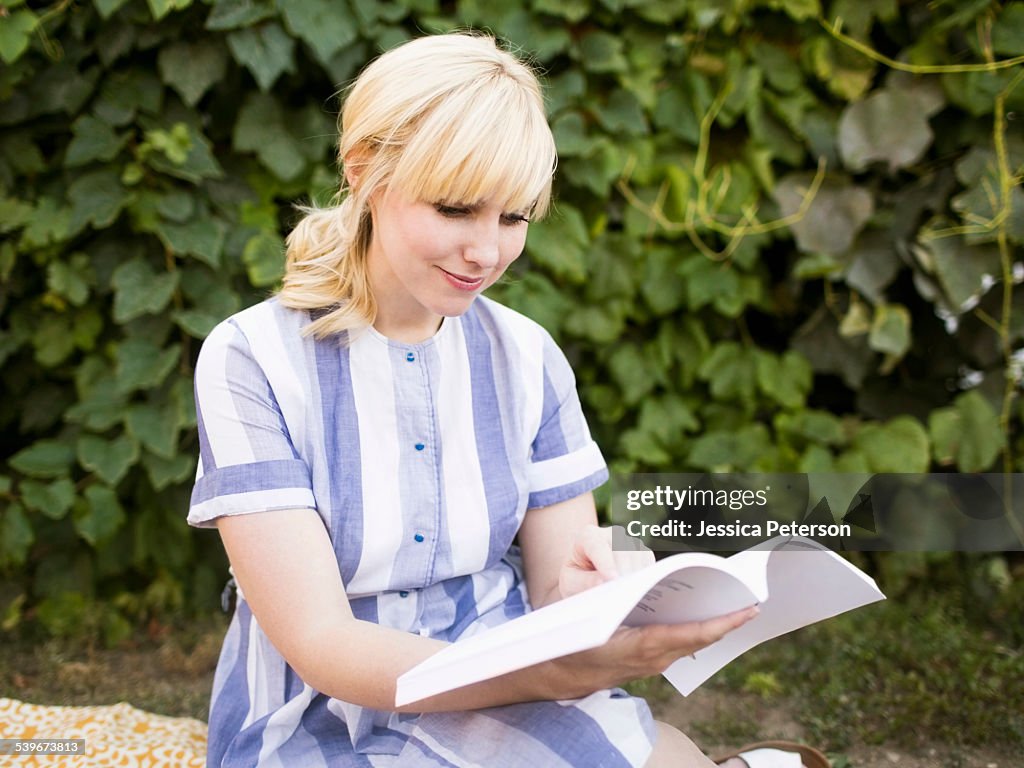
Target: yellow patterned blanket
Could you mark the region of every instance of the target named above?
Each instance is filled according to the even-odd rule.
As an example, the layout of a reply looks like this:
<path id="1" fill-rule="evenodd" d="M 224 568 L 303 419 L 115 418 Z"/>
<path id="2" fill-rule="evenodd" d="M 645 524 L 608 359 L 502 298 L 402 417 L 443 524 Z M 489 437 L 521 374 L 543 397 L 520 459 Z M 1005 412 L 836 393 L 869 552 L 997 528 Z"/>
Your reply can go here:
<path id="1" fill-rule="evenodd" d="M 86 706 L 76 707 L 35 705 L 0 697 L 0 739 L 36 740 L 47 739 L 82 739 L 85 743 L 76 755 L 55 756 L 31 755 L 15 756 L 8 754 L 0 755 L 0 766 L 16 768 L 169 768 L 203 768 L 205 760 L 207 725 L 199 720 L 161 716 L 137 709 L 125 703 L 107 706 Z"/>

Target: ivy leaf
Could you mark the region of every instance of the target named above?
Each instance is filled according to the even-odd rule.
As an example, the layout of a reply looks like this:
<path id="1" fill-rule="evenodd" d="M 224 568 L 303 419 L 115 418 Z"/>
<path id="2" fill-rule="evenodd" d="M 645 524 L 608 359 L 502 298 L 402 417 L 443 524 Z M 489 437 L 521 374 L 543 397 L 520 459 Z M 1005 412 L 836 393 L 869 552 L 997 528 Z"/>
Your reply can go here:
<path id="1" fill-rule="evenodd" d="M 848 387 L 855 390 L 859 389 L 875 356 L 863 337 L 845 338 L 839 333 L 838 325 L 832 315 L 822 307 L 812 315 L 796 333 L 791 343 L 794 349 L 805 356 L 811 363 L 816 373 L 832 373 L 840 375 Z"/>
<path id="2" fill-rule="evenodd" d="M 585 252 L 590 242 L 589 234 L 582 214 L 574 207 L 567 204 L 561 204 L 553 216 L 540 224 L 530 227 L 528 231 L 527 248 L 532 261 L 549 269 L 552 274 L 578 284 L 585 280 Z"/>
<path id="3" fill-rule="evenodd" d="M 129 138 L 127 134 L 118 136 L 106 122 L 90 115 L 84 115 L 75 120 L 72 126 L 74 136 L 69 144 L 65 158 L 65 166 L 71 167 L 83 165 L 95 160 L 109 161 L 118 154 Z"/>
<path id="4" fill-rule="evenodd" d="M 195 458 L 190 454 L 180 453 L 168 459 L 148 452 L 143 452 L 142 463 L 146 470 L 154 490 L 159 491 L 172 484 L 183 482 L 195 476 Z"/>
<path id="5" fill-rule="evenodd" d="M 29 9 L 21 8 L 9 14 L 5 13 L 4 17 L 0 18 L 0 56 L 8 66 L 17 61 L 27 48 L 39 21 L 38 17 Z"/>
<path id="6" fill-rule="evenodd" d="M 536 11 L 565 19 L 570 23 L 577 23 L 586 17 L 590 11 L 590 0 L 533 0 L 532 6 Z"/>
<path id="7" fill-rule="evenodd" d="M 112 537 L 124 525 L 126 518 L 124 511 L 114 490 L 106 486 L 94 484 L 84 490 L 84 503 L 76 507 L 74 518 L 75 529 L 90 545 L 94 546 Z"/>
<path id="8" fill-rule="evenodd" d="M 616 88 L 611 93 L 606 103 L 595 111 L 599 121 L 608 132 L 624 134 L 630 136 L 640 136 L 645 134 L 649 131 L 643 108 L 635 95 L 621 88 Z"/>
<path id="9" fill-rule="evenodd" d="M 65 298 L 74 306 L 82 306 L 88 298 L 90 285 L 94 278 L 88 256 L 80 253 L 72 254 L 69 262 L 59 261 L 51 261 L 47 268 L 47 286 L 50 291 Z"/>
<path id="10" fill-rule="evenodd" d="M 93 3 L 96 7 L 102 18 L 107 19 L 129 0 L 93 0 Z"/>
<path id="11" fill-rule="evenodd" d="M 178 410 L 172 404 L 167 406 L 151 405 L 134 405 L 129 408 L 126 419 L 126 425 L 130 434 L 145 447 L 164 459 L 173 459 L 176 453 L 178 433 L 180 423 Z"/>
<path id="12" fill-rule="evenodd" d="M 822 10 L 818 0 L 775 0 L 775 5 L 780 5 L 791 18 L 798 22 L 808 19 L 821 16 Z"/>
<path id="13" fill-rule="evenodd" d="M 196 218 L 183 224 L 165 223 L 159 224 L 156 231 L 161 240 L 171 252 L 182 255 L 192 255 L 214 268 L 220 268 L 220 259 L 226 235 L 226 227 L 222 221 L 212 218 Z"/>
<path id="14" fill-rule="evenodd" d="M 953 464 L 955 460 L 961 429 L 961 417 L 954 406 L 935 410 L 929 416 L 929 437 L 932 444 L 932 451 L 935 461 L 941 465 L 946 466 Z"/>
<path id="15" fill-rule="evenodd" d="M 191 303 L 194 310 L 215 318 L 219 321 L 237 311 L 241 306 L 240 298 L 230 285 L 214 280 L 210 271 L 202 268 L 183 269 L 181 283 L 184 294 Z"/>
<path id="16" fill-rule="evenodd" d="M 619 37 L 604 31 L 590 31 L 583 35 L 579 42 L 579 56 L 582 66 L 588 71 L 596 73 L 615 72 L 622 72 L 628 69 L 628 62 L 623 53 L 623 42 Z"/>
<path id="17" fill-rule="evenodd" d="M 573 305 L 569 298 L 557 289 L 546 275 L 534 270 L 516 276 L 514 280 L 504 281 L 491 289 L 489 295 L 498 296 L 501 302 L 535 320 L 556 337 L 564 319 Z"/>
<path id="18" fill-rule="evenodd" d="M 657 367 L 649 357 L 635 345 L 625 344 L 619 346 L 609 359 L 609 368 L 613 378 L 619 386 L 623 401 L 628 405 L 634 405 L 640 402 L 656 385 L 659 377 Z"/>
<path id="19" fill-rule="evenodd" d="M 911 317 L 907 308 L 901 305 L 889 304 L 882 304 L 875 308 L 875 312 L 868 339 L 869 346 L 874 350 L 898 357 L 902 357 L 910 347 L 911 341 Z"/>
<path id="20" fill-rule="evenodd" d="M 217 315 L 196 309 L 188 309 L 186 310 L 175 310 L 171 316 L 173 321 L 189 335 L 198 339 L 204 339 L 223 318 L 223 315 Z"/>
<path id="21" fill-rule="evenodd" d="M 80 397 L 79 401 L 70 407 L 65 413 L 65 419 L 72 423 L 80 423 L 86 428 L 97 432 L 106 430 L 122 420 L 124 414 L 126 398 L 117 388 L 115 378 L 107 373 L 99 382 Z"/>
<path id="22" fill-rule="evenodd" d="M 884 290 L 895 278 L 901 267 L 901 262 L 896 253 L 892 239 L 887 233 L 870 230 L 862 232 L 848 252 L 845 279 L 848 285 L 873 302 L 878 304 L 884 300 Z"/>
<path id="23" fill-rule="evenodd" d="M 183 9 L 191 5 L 192 0 L 147 0 L 153 19 L 157 22 L 167 15 L 170 11 Z"/>
<path id="24" fill-rule="evenodd" d="M 161 78 L 178 92 L 186 104 L 193 107 L 208 89 L 223 77 L 226 71 L 227 57 L 222 46 L 214 43 L 212 39 L 204 39 L 194 43 L 186 42 L 177 42 L 161 49 L 158 58 L 158 68 Z"/>
<path id="25" fill-rule="evenodd" d="M 138 338 L 130 338 L 118 344 L 116 350 L 116 377 L 118 390 L 122 393 L 127 393 L 137 389 L 148 389 L 158 386 L 180 361 L 180 345 L 174 344 L 163 350 L 147 340 Z"/>
<path id="26" fill-rule="evenodd" d="M 162 152 L 150 155 L 147 161 L 152 168 L 168 175 L 177 177 L 196 184 L 207 178 L 221 178 L 224 173 L 212 152 L 212 143 L 198 129 L 185 123 L 178 123 L 175 127 L 181 126 L 187 135 L 187 150 L 183 161 L 173 161 Z"/>
<path id="27" fill-rule="evenodd" d="M 139 447 L 136 441 L 125 433 L 111 441 L 94 435 L 86 434 L 79 437 L 76 447 L 79 464 L 87 470 L 95 472 L 101 479 L 112 485 L 116 485 L 139 457 Z"/>
<path id="28" fill-rule="evenodd" d="M 917 162 L 932 143 L 933 135 L 925 113 L 916 97 L 903 91 L 884 89 L 846 107 L 839 122 L 838 146 L 845 165 L 853 171 L 863 171 L 871 162 L 886 161 L 890 172 Z"/>
<path id="29" fill-rule="evenodd" d="M 680 444 L 684 433 L 697 431 L 700 427 L 700 422 L 692 410 L 680 396 L 667 395 L 659 397 L 643 399 L 637 424 L 643 430 L 655 436 L 662 445 L 670 446 Z"/>
<path id="30" fill-rule="evenodd" d="M 873 196 L 865 189 L 851 185 L 828 183 L 822 185 L 811 202 L 803 218 L 789 226 L 801 251 L 813 253 L 841 254 L 849 249 L 855 237 L 872 215 L 874 208 Z M 806 174 L 791 174 L 780 181 L 773 192 L 783 216 L 790 216 L 797 213 L 811 182 L 810 176 Z"/>
<path id="31" fill-rule="evenodd" d="M 977 390 L 972 390 L 957 397 L 954 404 L 957 417 L 959 438 L 956 448 L 956 462 L 959 470 L 966 473 L 983 472 L 991 469 L 1005 443 L 998 415 L 987 399 Z"/>
<path id="32" fill-rule="evenodd" d="M 652 466 L 659 466 L 667 464 L 672 460 L 672 456 L 660 443 L 655 435 L 640 428 L 634 428 L 624 431 L 619 437 L 619 448 L 621 453 L 628 457 Z"/>
<path id="33" fill-rule="evenodd" d="M 756 355 L 757 383 L 762 392 L 783 406 L 789 408 L 798 408 L 804 405 L 805 399 L 811 388 L 813 372 L 809 363 L 802 355 L 791 350 L 780 357 L 758 349 Z"/>
<path id="34" fill-rule="evenodd" d="M 587 135 L 586 125 L 581 114 L 575 111 L 561 113 L 552 123 L 552 132 L 555 138 L 559 156 L 564 158 L 588 154 L 593 146 L 593 142 Z"/>
<path id="35" fill-rule="evenodd" d="M 930 462 L 930 448 L 927 434 L 922 425 L 915 419 L 909 416 L 901 416 L 883 424 L 865 424 L 854 439 L 853 446 L 865 456 L 871 472 L 888 473 L 921 473 L 926 472 Z"/>
<path id="36" fill-rule="evenodd" d="M 74 348 L 74 342 L 68 320 L 65 315 L 57 315 L 49 314 L 42 317 L 32 335 L 32 343 L 35 350 L 35 359 L 42 366 L 52 368 L 63 362 L 70 355 Z"/>
<path id="37" fill-rule="evenodd" d="M 599 306 L 591 306 L 581 305 L 571 310 L 565 318 L 564 325 L 565 330 L 575 336 L 591 340 L 600 344 L 606 344 L 616 341 L 620 338 L 624 328 L 626 315 L 621 302 L 608 302 Z"/>
<path id="38" fill-rule="evenodd" d="M 736 342 L 724 342 L 714 347 L 699 369 L 698 374 L 701 379 L 708 382 L 712 396 L 717 400 L 726 400 L 735 399 L 748 404 L 753 400 L 754 388 L 756 384 L 756 365 L 754 356 Z"/>
<path id="39" fill-rule="evenodd" d="M 763 424 L 750 424 L 737 431 L 710 431 L 697 438 L 694 442 L 688 457 L 688 462 L 697 468 L 715 472 L 722 471 L 746 470 L 754 467 L 759 459 L 768 451 L 771 442 Z"/>
<path id="40" fill-rule="evenodd" d="M 285 125 L 283 112 L 277 99 L 265 94 L 253 94 L 246 101 L 240 112 L 234 131 L 233 142 L 235 149 L 242 151 L 254 151 L 264 165 L 283 181 L 293 179 L 304 169 L 306 162 L 300 147 Z"/>
<path id="41" fill-rule="evenodd" d="M 20 504 L 11 502 L 3 511 L 0 520 L 0 564 L 18 566 L 25 563 L 29 549 L 35 540 L 35 536 L 30 523 Z"/>
<path id="42" fill-rule="evenodd" d="M 347 4 L 328 0 L 304 0 L 298 3 L 282 3 L 280 7 L 290 31 L 310 45 L 320 62 L 326 62 L 338 51 L 355 40 L 358 33 L 357 21 L 350 14 Z"/>
<path id="43" fill-rule="evenodd" d="M 751 55 L 771 85 L 776 89 L 782 92 L 790 92 L 795 90 L 803 84 L 804 77 L 799 65 L 785 48 L 763 41 L 758 41 L 751 47 Z"/>
<path id="44" fill-rule="evenodd" d="M 842 18 L 843 28 L 846 33 L 859 38 L 866 37 L 870 29 L 872 21 L 876 18 L 883 21 L 888 21 L 895 17 L 898 11 L 897 0 L 834 0 L 830 9 L 829 18 Z"/>
<path id="45" fill-rule="evenodd" d="M 714 262 L 702 255 L 694 255 L 681 266 L 680 273 L 687 277 L 686 288 L 688 306 L 695 311 L 711 303 L 723 314 L 730 317 L 737 317 L 741 312 L 743 306 L 740 277 L 733 266 L 727 262 Z"/>
<path id="46" fill-rule="evenodd" d="M 1017 3 L 1011 3 L 1003 7 L 992 28 L 991 40 L 993 52 L 1007 56 L 1019 56 L 1024 49 L 1024 6 Z"/>
<path id="47" fill-rule="evenodd" d="M 501 24 L 502 36 L 510 40 L 522 41 L 530 55 L 541 61 L 547 61 L 566 51 L 571 43 L 570 33 L 564 25 L 550 23 L 525 8 L 521 8 L 505 14 L 505 20 Z"/>
<path id="48" fill-rule="evenodd" d="M 58 440 L 45 439 L 38 441 L 14 454 L 8 462 L 13 469 L 31 477 L 42 478 L 60 477 L 67 474 L 74 459 L 74 451 L 71 446 Z"/>
<path id="49" fill-rule="evenodd" d="M 1000 273 L 999 250 L 993 245 L 967 245 L 961 237 L 929 237 L 927 231 L 922 231 L 917 253 L 919 260 L 923 257 L 929 271 L 936 275 L 948 302 L 948 309 L 955 313 L 962 313 L 972 308 L 986 289 L 986 282 Z"/>
<path id="50" fill-rule="evenodd" d="M 216 0 L 205 24 L 205 28 L 209 30 L 227 30 L 254 26 L 258 22 L 277 15 L 272 0 Z"/>
<path id="51" fill-rule="evenodd" d="M 713 99 L 713 94 L 706 78 L 699 72 L 686 71 L 673 78 L 659 94 L 653 115 L 654 124 L 657 128 L 696 146 L 699 140 L 701 116 L 706 113 Z"/>
<path id="52" fill-rule="evenodd" d="M 33 217 L 33 208 L 31 204 L 12 197 L 0 197 L 0 233 L 6 233 L 14 231 L 29 222 Z"/>
<path id="53" fill-rule="evenodd" d="M 103 229 L 111 225 L 120 213 L 133 199 L 132 194 L 122 186 L 118 170 L 107 168 L 84 174 L 73 181 L 66 192 L 71 205 L 70 232 L 77 233 L 89 222 L 97 229 Z"/>
<path id="54" fill-rule="evenodd" d="M 659 315 L 665 315 L 674 311 L 683 305 L 685 283 L 678 270 L 680 259 L 678 252 L 674 249 L 663 247 L 653 246 L 645 250 L 645 264 L 643 281 L 640 287 L 641 293 L 652 310 Z"/>
<path id="55" fill-rule="evenodd" d="M 75 488 L 70 479 L 63 477 L 54 482 L 46 483 L 30 480 L 23 480 L 19 485 L 19 489 L 23 503 L 29 509 L 36 510 L 52 520 L 61 520 L 71 507 L 75 497 Z"/>
<path id="56" fill-rule="evenodd" d="M 123 324 L 144 314 L 161 312 L 170 301 L 178 284 L 178 272 L 156 273 L 145 259 L 138 257 L 119 266 L 112 275 L 111 284 L 115 291 L 113 318 L 118 324 Z"/>
<path id="57" fill-rule="evenodd" d="M 242 259 L 246 266 L 250 283 L 256 287 L 273 285 L 283 277 L 285 260 L 285 243 L 277 233 L 266 231 L 262 231 L 247 241 L 244 249 Z"/>
<path id="58" fill-rule="evenodd" d="M 120 126 L 131 122 L 139 111 L 151 115 L 159 112 L 163 103 L 163 87 L 160 81 L 151 71 L 135 69 L 127 72 L 112 72 L 104 81 L 99 96 L 93 106 L 94 113 L 101 119 L 112 126 Z"/>
<path id="59" fill-rule="evenodd" d="M 256 27 L 248 27 L 228 34 L 228 45 L 235 60 L 249 70 L 262 91 L 267 91 L 284 72 L 295 72 L 294 55 L 295 41 L 275 22 L 269 22 Z"/>

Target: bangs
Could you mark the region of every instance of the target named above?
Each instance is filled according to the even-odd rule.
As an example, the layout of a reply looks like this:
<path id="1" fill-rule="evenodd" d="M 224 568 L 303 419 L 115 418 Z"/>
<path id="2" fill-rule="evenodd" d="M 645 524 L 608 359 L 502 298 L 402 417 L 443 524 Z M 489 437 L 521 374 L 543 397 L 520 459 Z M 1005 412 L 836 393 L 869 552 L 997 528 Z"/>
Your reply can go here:
<path id="1" fill-rule="evenodd" d="M 533 218 L 542 218 L 548 208 L 556 155 L 554 141 L 539 97 L 505 75 L 479 79 L 472 87 L 446 94 L 439 104 L 422 116 L 396 166 L 391 182 L 415 199 L 454 204 L 474 204 L 490 200 L 508 212 L 521 212 Z"/>

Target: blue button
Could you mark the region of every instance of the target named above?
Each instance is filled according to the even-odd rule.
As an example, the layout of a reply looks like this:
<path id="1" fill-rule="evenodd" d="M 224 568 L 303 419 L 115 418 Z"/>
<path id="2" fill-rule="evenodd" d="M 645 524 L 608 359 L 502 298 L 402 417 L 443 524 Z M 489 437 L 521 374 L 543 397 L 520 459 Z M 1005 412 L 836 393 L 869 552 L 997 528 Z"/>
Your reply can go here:
<path id="1" fill-rule="evenodd" d="M 416 533 L 413 538 L 418 543 L 422 543 L 424 540 L 424 536 L 420 533 Z"/>
<path id="2" fill-rule="evenodd" d="M 415 360 L 415 354 L 412 352 L 408 352 L 406 358 L 408 362 L 414 362 Z"/>
<path id="3" fill-rule="evenodd" d="M 425 446 L 423 443 L 418 443 L 414 446 L 417 451 L 421 451 L 424 450 Z"/>
<path id="4" fill-rule="evenodd" d="M 402 590 L 403 591 L 399 591 L 399 593 L 400 597 L 404 598 L 408 597 L 409 593 L 410 592 L 406 591 Z"/>

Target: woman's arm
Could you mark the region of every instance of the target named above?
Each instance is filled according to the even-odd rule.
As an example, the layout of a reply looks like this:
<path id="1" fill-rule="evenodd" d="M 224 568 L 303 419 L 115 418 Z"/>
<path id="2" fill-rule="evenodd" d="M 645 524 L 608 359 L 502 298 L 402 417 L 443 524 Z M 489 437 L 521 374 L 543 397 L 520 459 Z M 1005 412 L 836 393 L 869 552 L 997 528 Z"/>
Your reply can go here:
<path id="1" fill-rule="evenodd" d="M 329 537 L 317 513 L 309 508 L 256 513 L 218 518 L 218 526 L 239 585 L 262 630 L 302 680 L 318 691 L 352 703 L 381 710 L 394 710 L 395 683 L 401 674 L 444 647 L 446 643 L 355 619 L 349 606 Z M 635 678 L 659 673 L 679 657 L 706 646 L 749 618 L 739 613 L 700 623 L 620 630 L 606 646 L 534 666 L 424 700 L 401 709 L 418 712 L 473 709 L 533 700 L 573 698 Z"/>

